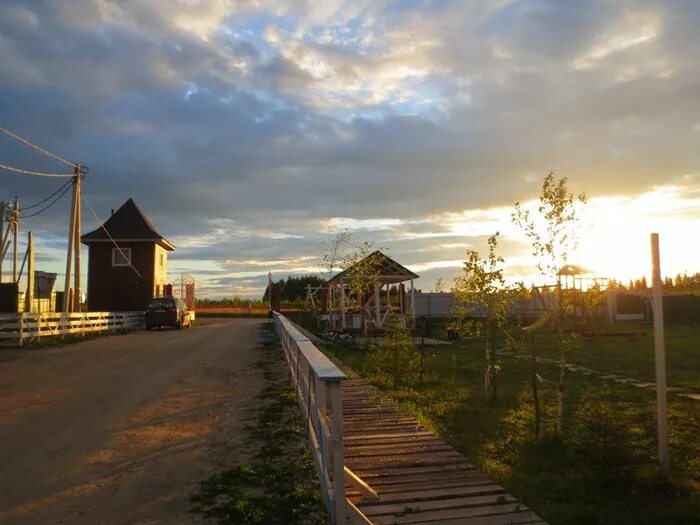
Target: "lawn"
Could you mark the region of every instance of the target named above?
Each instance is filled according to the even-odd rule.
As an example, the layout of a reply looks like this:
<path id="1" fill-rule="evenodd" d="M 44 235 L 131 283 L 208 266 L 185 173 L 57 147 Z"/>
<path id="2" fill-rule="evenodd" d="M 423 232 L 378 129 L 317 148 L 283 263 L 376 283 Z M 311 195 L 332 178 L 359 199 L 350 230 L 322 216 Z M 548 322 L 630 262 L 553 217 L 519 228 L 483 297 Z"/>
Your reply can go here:
<path id="1" fill-rule="evenodd" d="M 488 474 L 554 525 L 620 523 L 651 524 L 700 524 L 700 406 L 698 402 L 673 396 L 669 398 L 670 437 L 673 472 L 671 481 L 658 480 L 656 473 L 655 408 L 654 393 L 577 374 L 569 373 L 564 428 L 562 434 L 555 433 L 553 420 L 558 370 L 552 365 L 541 366 L 541 393 L 546 414 L 544 438 L 534 440 L 529 362 L 505 357 L 500 360 L 498 404 L 491 406 L 486 403 L 482 385 L 484 359 L 481 341 L 471 341 L 460 345 L 425 348 L 425 378 L 392 390 L 386 375 L 374 367 L 366 349 L 360 346 L 331 345 L 324 348 L 330 355 L 380 386 Z M 616 361 L 596 361 L 611 370 L 622 365 L 622 357 Z M 648 356 L 640 350 L 633 360 L 643 364 Z M 690 379 L 693 371 L 676 368 Z"/>
<path id="2" fill-rule="evenodd" d="M 582 337 L 574 338 L 569 361 L 597 370 L 632 377 L 651 382 L 655 381 L 653 327 L 649 324 L 630 324 L 617 324 L 610 330 L 615 331 L 640 332 L 646 335 L 635 341 L 621 337 L 608 338 L 604 337 L 599 341 L 587 341 Z M 667 324 L 665 331 L 668 384 L 700 391 L 700 326 L 692 325 Z M 559 360 L 559 352 L 556 337 L 552 334 L 537 334 L 536 339 L 538 352 L 542 356 Z"/>

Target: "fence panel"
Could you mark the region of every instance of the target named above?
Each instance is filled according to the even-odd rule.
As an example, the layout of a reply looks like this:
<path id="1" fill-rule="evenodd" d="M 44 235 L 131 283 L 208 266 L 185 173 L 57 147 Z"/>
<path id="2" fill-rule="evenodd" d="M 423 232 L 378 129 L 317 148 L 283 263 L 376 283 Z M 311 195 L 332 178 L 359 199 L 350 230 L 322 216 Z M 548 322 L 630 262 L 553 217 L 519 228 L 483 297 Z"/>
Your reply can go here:
<path id="1" fill-rule="evenodd" d="M 24 313 L 0 316 L 0 341 L 22 345 L 26 341 L 36 341 L 48 336 L 83 334 L 107 331 L 142 329 L 144 324 L 144 312 L 78 312 L 66 314 L 60 313 Z"/>

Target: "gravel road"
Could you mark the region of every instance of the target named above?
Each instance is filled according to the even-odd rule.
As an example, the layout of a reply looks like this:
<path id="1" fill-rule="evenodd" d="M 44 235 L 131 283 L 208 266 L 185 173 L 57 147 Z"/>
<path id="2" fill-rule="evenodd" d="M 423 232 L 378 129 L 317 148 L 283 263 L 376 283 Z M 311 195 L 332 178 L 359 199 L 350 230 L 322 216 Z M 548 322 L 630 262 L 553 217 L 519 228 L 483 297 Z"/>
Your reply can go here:
<path id="1" fill-rule="evenodd" d="M 0 524 L 41 524 L 64 523 L 106 524 L 199 523 L 200 517 L 189 513 L 187 498 L 200 480 L 229 463 L 245 459 L 251 444 L 243 444 L 242 429 L 265 382 L 256 367 L 255 347 L 260 319 L 208 319 L 193 329 L 144 332 L 102 337 L 60 347 L 2 351 L 0 366 Z"/>

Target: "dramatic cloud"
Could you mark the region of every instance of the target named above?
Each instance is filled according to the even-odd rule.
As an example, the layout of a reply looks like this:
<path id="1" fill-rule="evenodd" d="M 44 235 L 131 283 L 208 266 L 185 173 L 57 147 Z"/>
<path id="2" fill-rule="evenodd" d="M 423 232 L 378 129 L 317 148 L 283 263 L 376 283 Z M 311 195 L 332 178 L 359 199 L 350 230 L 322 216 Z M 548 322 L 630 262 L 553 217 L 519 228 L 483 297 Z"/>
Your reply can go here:
<path id="1" fill-rule="evenodd" d="M 633 232 L 639 258 L 646 252 L 648 229 L 667 230 L 667 249 L 679 254 L 684 240 L 674 232 L 700 220 L 697 191 L 700 168 L 700 65 L 698 61 L 700 6 L 692 0 L 622 2 L 609 0 L 559 2 L 554 0 L 408 1 L 127 0 L 7 0 L 0 5 L 0 123 L 91 169 L 84 188 L 89 204 L 102 219 L 131 196 L 177 246 L 169 270 L 192 272 L 207 295 L 258 294 L 270 269 L 277 274 L 316 271 L 319 244 L 335 227 L 350 227 L 358 240 L 371 239 L 424 276 L 418 285 L 429 289 L 437 277 L 454 275 L 467 247 L 481 248 L 487 235 L 501 231 L 513 276 L 529 274 L 528 249 L 508 221 L 512 202 L 534 198 L 543 176 L 551 170 L 568 177 L 574 190 L 587 190 L 598 213 L 628 213 L 606 220 Z M 67 217 L 67 200 L 21 226 L 37 233 L 46 268 L 60 272 Z M 61 183 L 0 173 L 0 200 L 18 196 L 25 205 L 41 200 Z M 0 163 L 55 171 L 62 167 L 0 136 Z M 586 242 L 610 253 L 613 231 L 591 225 Z M 600 271 L 625 275 L 647 269 L 635 260 L 624 267 L 601 266 Z M 697 270 L 689 261 L 670 260 L 668 271 Z M 98 223 L 86 206 L 85 229 Z"/>

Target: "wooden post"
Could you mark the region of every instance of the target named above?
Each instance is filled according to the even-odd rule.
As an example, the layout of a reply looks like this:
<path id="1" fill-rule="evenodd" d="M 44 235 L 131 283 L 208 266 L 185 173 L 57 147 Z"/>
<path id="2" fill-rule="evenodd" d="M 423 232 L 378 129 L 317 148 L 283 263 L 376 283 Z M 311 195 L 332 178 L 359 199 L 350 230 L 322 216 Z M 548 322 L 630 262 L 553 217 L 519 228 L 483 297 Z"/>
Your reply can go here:
<path id="1" fill-rule="evenodd" d="M 655 361 L 657 406 L 658 448 L 660 473 L 663 478 L 667 478 L 669 474 L 669 461 L 667 415 L 667 399 L 665 349 L 663 317 L 663 294 L 660 265 L 659 238 L 658 233 L 651 233 L 652 268 L 652 285 Z"/>
<path id="2" fill-rule="evenodd" d="M 81 230 L 81 168 L 79 164 L 75 169 L 75 205 L 74 241 L 74 255 L 75 259 L 74 282 L 74 311 L 81 312 L 81 246 L 80 242 Z"/>
<path id="3" fill-rule="evenodd" d="M 381 303 L 380 288 L 381 286 L 379 282 L 375 280 L 374 284 L 375 306 L 375 313 L 376 317 L 375 322 L 375 327 L 380 329 L 381 325 Z"/>
<path id="4" fill-rule="evenodd" d="M 344 282 L 342 278 L 340 280 L 340 285 L 341 317 L 341 327 L 343 330 L 346 328 L 345 307 L 346 309 L 345 298 Z"/>
<path id="5" fill-rule="evenodd" d="M 13 282 L 16 283 L 18 282 L 18 247 L 19 225 L 19 217 L 18 200 L 16 196 L 14 200 L 13 219 Z"/>
<path id="6" fill-rule="evenodd" d="M 8 221 L 7 225 L 5 229 L 4 235 L 0 231 L 0 267 L 1 267 L 5 257 L 9 248 L 9 241 L 10 235 L 12 231 L 12 222 Z"/>
<path id="7" fill-rule="evenodd" d="M 346 525 L 345 478 L 343 440 L 343 414 L 341 390 L 341 382 L 332 382 L 328 384 L 330 392 L 331 408 L 331 432 L 332 448 L 333 470 L 333 490 L 334 496 L 333 523 L 337 525 Z"/>
<path id="8" fill-rule="evenodd" d="M 76 202 L 76 176 L 73 181 L 73 194 L 70 217 L 70 222 L 68 240 L 68 246 L 66 264 L 63 301 L 62 310 L 64 314 L 64 330 L 66 326 L 68 313 L 70 312 L 70 301 L 72 260 L 74 241 L 75 220 L 76 216 L 75 210 Z"/>
<path id="9" fill-rule="evenodd" d="M 416 310 L 415 299 L 415 295 L 414 280 L 412 279 L 410 280 L 411 286 L 411 313 L 413 320 L 414 326 L 415 324 Z"/>
<path id="10" fill-rule="evenodd" d="M 326 308 L 328 317 L 329 329 L 333 330 L 333 322 L 332 303 L 332 299 L 333 295 L 332 290 L 332 285 L 330 282 L 328 286 L 327 300 L 327 304 Z"/>
<path id="11" fill-rule="evenodd" d="M 33 307 L 34 301 L 34 247 L 32 234 L 31 230 L 28 234 L 28 247 L 27 245 L 28 259 L 27 288 L 25 295 L 25 312 L 32 313 L 34 309 Z"/>

